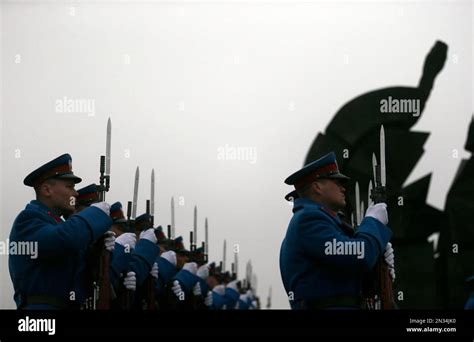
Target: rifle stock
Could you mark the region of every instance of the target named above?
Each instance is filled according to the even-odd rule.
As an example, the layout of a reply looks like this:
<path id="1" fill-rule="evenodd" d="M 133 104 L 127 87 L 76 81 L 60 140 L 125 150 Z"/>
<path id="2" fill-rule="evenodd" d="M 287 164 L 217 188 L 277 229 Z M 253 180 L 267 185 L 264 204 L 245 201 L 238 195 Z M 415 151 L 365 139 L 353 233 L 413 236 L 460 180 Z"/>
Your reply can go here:
<path id="1" fill-rule="evenodd" d="M 99 289 L 98 298 L 96 308 L 100 310 L 106 310 L 110 308 L 110 281 L 109 276 L 110 256 L 110 252 L 103 248 L 103 242 L 100 245 L 102 249 L 100 254 L 99 263 L 98 285 Z M 105 201 L 105 194 L 109 189 L 109 184 L 110 176 L 105 174 L 105 156 L 100 156 L 100 173 L 99 196 L 99 201 Z"/>
<path id="2" fill-rule="evenodd" d="M 376 265 L 376 279 L 377 283 L 376 292 L 380 299 L 380 310 L 391 310 L 397 308 L 394 298 L 393 294 L 392 281 L 390 275 L 389 268 L 384 259 L 383 255 L 384 251 L 382 249 L 381 256 Z M 375 169 L 375 186 L 372 190 L 370 196 L 375 204 L 380 203 L 387 203 L 387 194 L 386 187 L 381 185 L 380 180 L 380 165 L 376 165 Z"/>

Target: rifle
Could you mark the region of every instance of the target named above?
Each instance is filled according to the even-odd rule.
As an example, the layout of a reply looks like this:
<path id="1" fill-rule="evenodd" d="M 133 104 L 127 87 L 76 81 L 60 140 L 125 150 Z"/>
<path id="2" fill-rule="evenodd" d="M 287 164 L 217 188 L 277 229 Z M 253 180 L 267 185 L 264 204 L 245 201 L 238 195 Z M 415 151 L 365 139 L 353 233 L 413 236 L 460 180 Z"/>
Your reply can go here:
<path id="1" fill-rule="evenodd" d="M 222 267 L 221 269 L 223 273 L 225 272 L 226 268 L 226 241 L 224 238 L 223 247 L 223 252 Z"/>
<path id="2" fill-rule="evenodd" d="M 132 209 L 132 201 L 128 201 L 127 204 L 127 222 L 128 232 L 130 232 L 135 233 L 134 220 L 131 219 Z M 133 300 L 133 292 L 125 289 L 125 293 L 123 306 L 126 310 L 130 310 L 132 306 Z"/>
<path id="3" fill-rule="evenodd" d="M 208 262 L 208 256 L 206 250 L 207 246 L 206 242 L 202 242 L 202 246 L 203 256 L 202 262 L 203 264 L 207 264 Z"/>
<path id="4" fill-rule="evenodd" d="M 267 309 L 271 309 L 271 303 L 272 291 L 272 287 L 270 286 L 269 290 L 269 294 L 267 298 L 267 303 L 266 307 Z"/>
<path id="5" fill-rule="evenodd" d="M 194 245 L 194 250 L 196 249 L 197 245 L 197 206 L 195 206 L 194 209 L 193 230 L 193 235 L 191 235 L 191 244 L 192 248 Z"/>
<path id="6" fill-rule="evenodd" d="M 110 309 L 110 294 L 111 286 L 109 277 L 110 259 L 110 252 L 104 248 L 101 252 L 99 262 L 98 291 L 97 309 L 101 310 Z M 110 188 L 110 171 L 111 149 L 111 121 L 109 117 L 107 124 L 106 145 L 106 156 L 100 156 L 100 179 L 98 188 L 99 200 L 101 202 L 105 201 L 105 194 Z M 94 309 L 96 308 L 94 300 Z"/>
<path id="7" fill-rule="evenodd" d="M 190 231 L 190 252 L 196 251 L 195 250 L 196 246 L 195 246 L 193 238 L 193 231 Z"/>
<path id="8" fill-rule="evenodd" d="M 172 197 L 171 200 L 171 228 L 170 233 L 168 236 L 169 239 L 174 239 L 175 237 L 175 210 L 174 201 L 174 197 Z"/>
<path id="9" fill-rule="evenodd" d="M 374 187 L 371 189 L 370 198 L 374 203 L 387 203 L 386 178 L 385 151 L 385 137 L 384 128 L 382 124 L 380 132 L 380 164 L 378 164 L 375 154 L 372 155 L 372 162 L 374 177 Z M 397 308 L 394 298 L 392 286 L 392 281 L 390 275 L 389 268 L 384 259 L 382 250 L 382 254 L 376 265 L 377 282 L 376 293 L 380 297 L 376 299 L 376 308 L 378 308 L 377 302 L 379 302 L 381 310 L 389 310 Z M 371 188 L 371 184 L 369 184 L 369 189 Z"/>
<path id="10" fill-rule="evenodd" d="M 135 222 L 137 207 L 138 194 L 139 178 L 139 167 L 137 166 L 134 179 L 133 201 L 131 202 L 129 201 L 127 205 L 127 216 L 128 226 L 131 232 L 136 232 Z M 124 301 L 123 305 L 126 310 L 130 310 L 132 307 L 134 299 L 134 291 L 130 290 L 125 290 L 125 294 Z"/>
<path id="11" fill-rule="evenodd" d="M 205 221 L 205 246 L 204 250 L 205 256 L 205 263 L 207 263 L 209 258 L 209 243 L 208 236 L 208 219 L 206 216 Z"/>
<path id="12" fill-rule="evenodd" d="M 197 249 L 195 245 L 191 245 L 192 250 L 191 250 L 187 253 L 189 260 L 189 262 L 194 262 L 198 264 L 198 267 L 207 263 L 207 257 L 205 253 L 205 242 L 202 242 L 201 249 Z"/>
<path id="13" fill-rule="evenodd" d="M 146 282 L 147 303 L 147 306 L 146 306 L 148 310 L 155 310 L 157 309 L 156 304 L 155 287 L 156 283 L 155 284 L 155 279 L 153 276 L 149 275 Z M 150 200 L 147 200 L 146 205 L 146 213 L 150 215 Z M 152 188 L 153 190 L 154 180 L 154 171 L 152 174 Z M 152 189 L 152 193 L 151 196 L 153 197 L 154 196 L 154 192 Z M 152 224 L 153 222 L 153 216 L 152 218 Z M 151 200 L 154 202 L 154 199 Z"/>

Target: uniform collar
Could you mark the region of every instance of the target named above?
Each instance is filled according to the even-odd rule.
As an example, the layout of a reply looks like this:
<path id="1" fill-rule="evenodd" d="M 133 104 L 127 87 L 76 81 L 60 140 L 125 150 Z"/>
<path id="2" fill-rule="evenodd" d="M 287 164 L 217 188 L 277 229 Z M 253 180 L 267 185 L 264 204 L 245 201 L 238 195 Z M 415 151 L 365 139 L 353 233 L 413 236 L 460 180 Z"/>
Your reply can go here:
<path id="1" fill-rule="evenodd" d="M 298 198 L 294 200 L 294 204 L 293 211 L 295 213 L 300 210 L 304 208 L 310 208 L 314 210 L 320 210 L 333 219 L 336 223 L 340 225 L 341 224 L 341 220 L 337 214 L 337 213 L 317 202 L 304 198 Z"/>
<path id="2" fill-rule="evenodd" d="M 63 221 L 60 217 L 59 217 L 48 207 L 45 204 L 38 200 L 32 200 L 29 205 L 33 205 L 38 207 L 48 215 L 52 217 L 55 221 L 59 223 Z"/>

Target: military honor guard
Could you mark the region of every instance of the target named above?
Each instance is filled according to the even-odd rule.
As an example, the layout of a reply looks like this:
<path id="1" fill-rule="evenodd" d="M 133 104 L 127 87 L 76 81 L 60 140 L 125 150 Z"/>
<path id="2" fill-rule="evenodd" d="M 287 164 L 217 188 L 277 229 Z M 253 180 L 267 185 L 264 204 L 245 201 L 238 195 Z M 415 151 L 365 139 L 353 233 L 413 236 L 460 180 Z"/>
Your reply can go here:
<path id="1" fill-rule="evenodd" d="M 9 255 L 9 268 L 14 290 L 14 299 L 19 309 L 55 309 L 78 308 L 83 298 L 84 292 L 77 278 L 77 267 L 83 263 L 84 252 L 89 245 L 98 239 L 110 228 L 112 221 L 109 215 L 110 205 L 104 202 L 95 203 L 76 214 L 71 215 L 75 208 L 75 199 L 78 195 L 75 189 L 75 185 L 82 180 L 72 172 L 72 157 L 68 154 L 63 154 L 33 171 L 24 180 L 24 184 L 34 189 L 36 197 L 18 215 L 14 221 L 10 235 L 10 241 L 35 243 L 38 247 L 38 254 L 36 259 L 28 255 Z M 62 215 L 70 215 L 67 220 L 63 220 Z"/>
<path id="2" fill-rule="evenodd" d="M 283 282 L 292 309 L 323 309 L 336 308 L 357 309 L 362 307 L 363 303 L 361 283 L 364 273 L 373 269 L 379 257 L 383 255 L 393 232 L 387 227 L 388 217 L 385 203 L 379 203 L 368 208 L 364 219 L 356 231 L 342 222 L 337 213 L 346 206 L 344 185 L 349 178 L 339 172 L 335 154 L 329 153 L 292 174 L 285 180 L 286 184 L 295 186 L 295 190 L 285 197 L 294 199 L 293 214 L 280 250 L 280 269 Z M 393 249 L 384 255 L 387 262 L 393 262 Z"/>

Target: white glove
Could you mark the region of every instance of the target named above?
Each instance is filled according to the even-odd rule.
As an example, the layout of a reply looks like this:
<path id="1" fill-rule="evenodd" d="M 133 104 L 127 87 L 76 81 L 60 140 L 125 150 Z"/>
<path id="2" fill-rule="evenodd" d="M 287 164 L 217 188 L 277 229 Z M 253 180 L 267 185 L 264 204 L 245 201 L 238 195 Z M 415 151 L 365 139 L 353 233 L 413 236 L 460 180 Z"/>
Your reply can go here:
<path id="1" fill-rule="evenodd" d="M 388 241 L 384 254 L 384 259 L 387 264 L 388 264 L 391 278 L 392 278 L 392 283 L 395 279 L 395 275 L 394 260 L 394 250 L 391 243 L 389 242 Z"/>
<path id="2" fill-rule="evenodd" d="M 246 294 L 250 300 L 253 300 L 254 298 L 253 293 L 251 289 L 249 289 L 246 293 Z"/>
<path id="3" fill-rule="evenodd" d="M 388 242 L 385 249 L 384 256 L 385 261 L 390 267 L 394 267 L 394 250 L 391 243 L 389 242 Z"/>
<path id="4" fill-rule="evenodd" d="M 200 296 L 202 295 L 202 291 L 200 285 L 200 284 L 198 281 L 193 288 L 193 295 L 196 296 Z"/>
<path id="5" fill-rule="evenodd" d="M 154 228 L 150 228 L 150 229 L 145 230 L 140 233 L 140 239 L 145 239 L 150 241 L 155 244 L 157 243 L 157 239 L 154 230 Z"/>
<path id="6" fill-rule="evenodd" d="M 179 283 L 179 281 L 175 280 L 173 283 L 172 290 L 177 297 L 180 298 L 181 298 L 182 295 L 184 298 L 184 293 Z"/>
<path id="7" fill-rule="evenodd" d="M 204 302 L 205 306 L 209 306 L 208 307 L 212 306 L 213 302 L 213 298 L 212 293 L 210 290 L 205 298 Z"/>
<path id="8" fill-rule="evenodd" d="M 91 207 L 96 207 L 101 210 L 108 216 L 110 215 L 110 205 L 106 202 L 97 202 L 99 203 L 95 203 L 91 204 Z"/>
<path id="9" fill-rule="evenodd" d="M 230 282 L 225 286 L 228 288 L 230 288 L 236 291 L 237 292 L 239 292 L 237 286 L 237 280 L 234 280 Z"/>
<path id="10" fill-rule="evenodd" d="M 225 292 L 225 286 L 223 285 L 218 285 L 214 287 L 212 291 L 217 293 L 218 295 L 223 296 L 224 296 Z"/>
<path id="11" fill-rule="evenodd" d="M 153 265 L 152 269 L 151 269 L 150 273 L 153 278 L 158 279 L 158 276 L 159 270 L 157 262 L 156 261 Z"/>
<path id="12" fill-rule="evenodd" d="M 173 251 L 168 251 L 163 253 L 162 252 L 161 257 L 162 257 L 175 266 L 176 266 L 177 262 L 176 253 Z"/>
<path id="13" fill-rule="evenodd" d="M 107 231 L 104 235 L 105 235 L 104 244 L 106 250 L 110 252 L 114 250 L 115 243 L 116 239 L 115 237 L 115 233 L 111 231 Z"/>
<path id="14" fill-rule="evenodd" d="M 196 275 L 197 271 L 197 264 L 195 262 L 185 263 L 182 269 L 188 271 L 194 275 Z"/>
<path id="15" fill-rule="evenodd" d="M 241 300 L 246 303 L 247 301 L 247 297 L 248 299 L 247 294 L 241 294 L 239 298 Z"/>
<path id="16" fill-rule="evenodd" d="M 128 245 L 131 249 L 134 249 L 136 244 L 136 234 L 134 233 L 124 233 L 117 237 L 115 241 L 115 242 L 125 247 Z"/>
<path id="17" fill-rule="evenodd" d="M 202 265 L 197 271 L 197 276 L 204 280 L 206 280 L 208 278 L 209 274 L 209 269 L 208 265 Z"/>
<path id="18" fill-rule="evenodd" d="M 392 280 L 393 283 L 394 281 L 396 276 L 395 273 L 395 268 L 393 267 L 389 267 L 390 276 Z"/>
<path id="19" fill-rule="evenodd" d="M 136 276 L 135 272 L 128 272 L 126 277 L 124 279 L 124 285 L 127 290 L 130 290 L 135 291 L 136 289 Z"/>
<path id="20" fill-rule="evenodd" d="M 365 217 L 372 217 L 376 219 L 385 225 L 389 224 L 388 223 L 388 217 L 387 208 L 386 210 L 387 204 L 385 203 L 378 203 L 376 204 L 371 206 L 367 209 Z"/>

